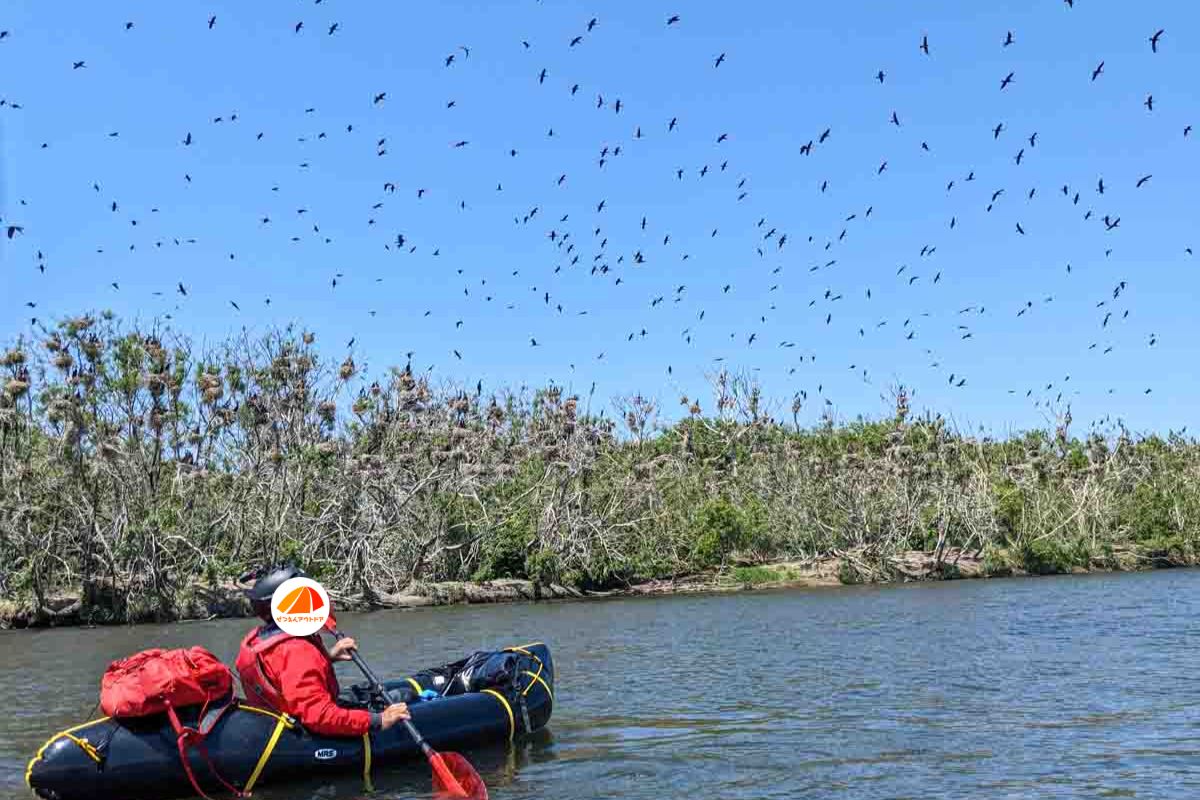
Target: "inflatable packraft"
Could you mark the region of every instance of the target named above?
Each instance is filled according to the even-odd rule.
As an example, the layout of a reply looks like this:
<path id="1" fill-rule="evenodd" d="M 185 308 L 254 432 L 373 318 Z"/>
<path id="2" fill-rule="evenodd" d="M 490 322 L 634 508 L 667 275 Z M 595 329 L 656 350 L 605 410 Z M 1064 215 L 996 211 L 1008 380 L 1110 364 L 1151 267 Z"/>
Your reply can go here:
<path id="1" fill-rule="evenodd" d="M 196 795 L 196 789 L 219 794 L 231 787 L 246 793 L 263 784 L 359 772 L 369 787 L 373 768 L 423 756 L 403 725 L 352 739 L 315 736 L 289 717 L 233 697 L 225 702 L 205 707 L 176 709 L 179 724 L 204 734 L 198 746 L 181 749 L 175 725 L 164 714 L 134 719 L 98 718 L 53 735 L 27 764 L 26 782 L 44 800 L 92 800 L 96 798 L 152 800 Z M 542 642 L 492 652 L 476 653 L 465 659 L 384 683 L 391 699 L 409 703 L 413 723 L 435 750 L 449 750 L 473 744 L 505 743 L 545 727 L 553 707 L 554 668 L 549 650 Z M 365 685 L 354 685 L 338 701 L 347 706 L 365 706 L 369 694 Z"/>

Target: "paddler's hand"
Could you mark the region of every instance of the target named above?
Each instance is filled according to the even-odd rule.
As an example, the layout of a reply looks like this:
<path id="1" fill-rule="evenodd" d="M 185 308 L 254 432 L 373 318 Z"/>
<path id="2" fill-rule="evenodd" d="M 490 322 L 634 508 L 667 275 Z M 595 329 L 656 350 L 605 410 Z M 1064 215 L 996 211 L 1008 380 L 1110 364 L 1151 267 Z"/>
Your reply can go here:
<path id="1" fill-rule="evenodd" d="M 381 712 L 381 729 L 385 730 L 393 726 L 402 720 L 406 720 L 411 718 L 408 707 L 405 703 L 394 703 Z"/>
<path id="2" fill-rule="evenodd" d="M 347 636 L 335 642 L 329 651 L 329 657 L 331 661 L 344 661 L 351 660 L 351 651 L 356 649 L 356 643 L 353 638 Z"/>

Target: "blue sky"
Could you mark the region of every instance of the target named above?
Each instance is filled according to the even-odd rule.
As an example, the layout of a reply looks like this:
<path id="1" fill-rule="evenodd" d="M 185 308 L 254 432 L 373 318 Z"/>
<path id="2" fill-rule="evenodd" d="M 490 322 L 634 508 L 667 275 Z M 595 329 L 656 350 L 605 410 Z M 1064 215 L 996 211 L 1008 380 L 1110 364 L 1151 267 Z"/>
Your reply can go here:
<path id="1" fill-rule="evenodd" d="M 1109 414 L 1138 429 L 1175 430 L 1189 423 L 1197 392 L 1195 298 L 1200 297 L 1195 226 L 1200 138 L 1195 74 L 1200 74 L 1200 12 L 1187 3 L 1094 1 L 1022 3 L 654 4 L 639 2 L 238 3 L 9 3 L 0 21 L 0 218 L 25 232 L 0 242 L 0 339 L 11 340 L 39 319 L 104 308 L 141 321 L 170 313 L 172 325 L 201 343 L 294 320 L 317 333 L 328 356 L 339 361 L 352 337 L 355 358 L 376 373 L 414 353 L 413 367 L 489 388 L 554 381 L 584 393 L 596 382 L 596 404 L 633 391 L 654 396 L 674 415 L 680 393 L 699 397 L 710 412 L 705 376 L 722 365 L 753 371 L 783 412 L 796 391 L 808 393 L 803 418 L 814 421 L 829 399 L 841 417 L 882 414 L 889 386 L 902 382 L 916 390 L 914 404 L 998 431 L 1041 424 L 1069 403 L 1078 428 Z M 1161 27 L 1158 54 L 1146 40 Z"/>

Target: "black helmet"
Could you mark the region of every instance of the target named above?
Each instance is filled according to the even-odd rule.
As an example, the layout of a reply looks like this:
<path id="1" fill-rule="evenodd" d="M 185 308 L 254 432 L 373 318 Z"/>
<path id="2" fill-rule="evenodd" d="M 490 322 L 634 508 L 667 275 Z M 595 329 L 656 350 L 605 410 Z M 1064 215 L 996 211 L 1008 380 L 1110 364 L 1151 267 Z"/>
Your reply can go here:
<path id="1" fill-rule="evenodd" d="M 266 566 L 244 576 L 244 580 L 248 580 L 252 577 L 257 577 L 253 586 L 245 591 L 257 615 L 265 620 L 271 620 L 270 602 L 277 588 L 289 579 L 297 577 L 308 577 L 306 573 L 291 563 L 274 566 Z"/>

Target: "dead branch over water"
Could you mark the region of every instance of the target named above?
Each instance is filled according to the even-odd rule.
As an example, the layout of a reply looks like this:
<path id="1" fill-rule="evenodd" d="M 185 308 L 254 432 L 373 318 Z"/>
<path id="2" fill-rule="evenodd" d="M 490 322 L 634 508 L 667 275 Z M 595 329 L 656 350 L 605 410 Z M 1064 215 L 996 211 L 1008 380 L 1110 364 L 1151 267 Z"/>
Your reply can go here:
<path id="1" fill-rule="evenodd" d="M 837 556 L 843 581 L 910 579 L 903 552 L 931 552 L 934 575 L 951 576 L 962 553 L 983 557 L 986 572 L 1043 572 L 1193 563 L 1200 511 L 1200 447 L 1181 436 L 1071 436 L 1069 414 L 1054 432 L 1034 431 L 999 441 L 962 435 L 938 417 L 910 419 L 907 393 L 899 388 L 892 418 L 801 428 L 798 398 L 786 423 L 770 418 L 758 388 L 741 375 L 717 374 L 712 401 L 680 398 L 687 415 L 674 425 L 660 425 L 657 403 L 641 396 L 625 399 L 615 420 L 587 410 L 586 400 L 552 387 L 492 395 L 397 369 L 368 382 L 351 357 L 336 363 L 321 358 L 312 335 L 290 329 L 197 352 L 187 339 L 163 328 L 131 329 L 101 314 L 63 321 L 41 341 L 18 341 L 0 352 L 0 599 L 49 618 L 61 593 L 78 594 L 90 620 L 173 618 L 197 587 L 225 582 L 249 563 L 293 557 L 338 592 L 369 597 L 425 582 L 513 576 L 596 589 L 738 565 Z"/>

